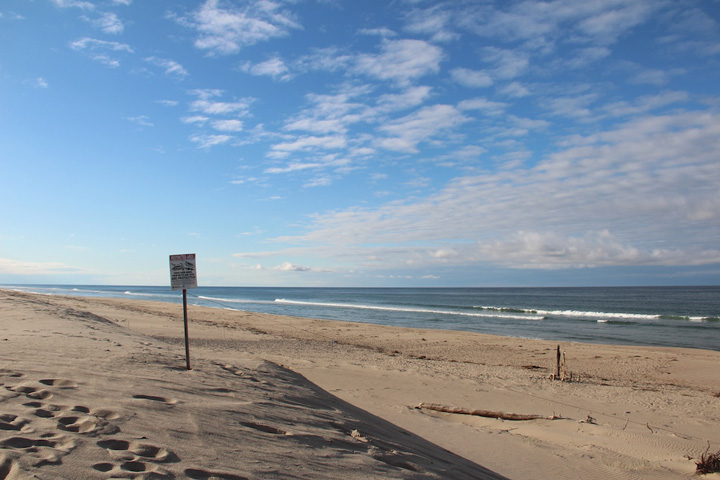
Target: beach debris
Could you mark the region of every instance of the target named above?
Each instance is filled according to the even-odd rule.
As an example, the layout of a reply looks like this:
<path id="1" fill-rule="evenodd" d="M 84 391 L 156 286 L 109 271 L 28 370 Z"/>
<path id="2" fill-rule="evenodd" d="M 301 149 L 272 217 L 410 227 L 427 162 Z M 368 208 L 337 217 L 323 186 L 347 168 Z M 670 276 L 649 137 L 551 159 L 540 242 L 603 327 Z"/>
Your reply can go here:
<path id="1" fill-rule="evenodd" d="M 596 425 L 596 419 L 590 415 L 588 414 L 585 420 L 579 422 L 582 423 L 586 423 Z"/>
<path id="2" fill-rule="evenodd" d="M 708 447 L 705 452 L 701 455 L 700 459 L 696 463 L 696 471 L 701 474 L 707 474 L 716 472 L 720 472 L 720 450 L 714 453 L 709 453 L 709 449 L 710 447 L 708 442 Z"/>
<path id="3" fill-rule="evenodd" d="M 538 420 L 554 420 L 563 418 L 555 415 L 549 416 L 538 415 L 532 414 L 520 414 L 496 411 L 477 409 L 469 409 L 457 407 L 451 407 L 433 403 L 426 403 L 422 402 L 414 408 L 455 414 L 470 415 L 507 420 L 517 421 Z"/>
<path id="4" fill-rule="evenodd" d="M 563 382 L 573 382 L 574 378 L 572 372 L 568 372 L 566 366 L 566 357 L 565 352 L 561 351 L 560 345 L 558 345 L 556 351 L 556 363 L 554 373 L 547 377 L 553 380 L 559 380 Z"/>
<path id="5" fill-rule="evenodd" d="M 355 430 L 352 430 L 350 436 L 356 440 L 357 440 L 363 443 L 367 443 L 369 441 L 367 437 L 363 436 L 357 429 L 353 429 Z"/>

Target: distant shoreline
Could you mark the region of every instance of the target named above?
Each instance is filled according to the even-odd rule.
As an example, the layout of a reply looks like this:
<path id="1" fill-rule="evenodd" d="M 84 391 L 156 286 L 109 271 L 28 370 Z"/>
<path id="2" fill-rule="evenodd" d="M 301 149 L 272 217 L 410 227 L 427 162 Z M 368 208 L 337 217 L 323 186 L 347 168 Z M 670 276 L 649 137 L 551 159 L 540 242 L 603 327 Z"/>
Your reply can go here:
<path id="1" fill-rule="evenodd" d="M 720 333 L 720 287 L 659 287 L 606 288 L 602 287 L 554 288 L 451 288 L 429 289 L 407 288 L 370 288 L 202 287 L 188 291 L 188 302 L 200 306 L 235 309 L 254 312 L 386 325 L 466 331 L 516 337 L 603 344 L 661 346 L 720 350 L 720 344 L 714 340 Z M 181 302 L 182 294 L 167 287 L 113 286 L 70 286 L 52 285 L 24 287 L 16 285 L 17 290 L 62 295 L 108 298 L 156 300 L 176 304 Z"/>

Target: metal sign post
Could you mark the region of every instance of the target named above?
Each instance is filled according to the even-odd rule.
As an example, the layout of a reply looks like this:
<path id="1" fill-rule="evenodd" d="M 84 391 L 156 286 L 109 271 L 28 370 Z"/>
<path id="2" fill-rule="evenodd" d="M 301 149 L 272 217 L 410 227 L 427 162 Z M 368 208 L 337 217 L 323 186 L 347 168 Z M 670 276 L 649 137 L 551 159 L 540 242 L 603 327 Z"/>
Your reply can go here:
<path id="1" fill-rule="evenodd" d="M 196 254 L 182 254 L 180 255 L 170 255 L 170 264 L 171 288 L 174 290 L 182 289 L 183 293 L 183 307 L 184 329 L 185 340 L 186 366 L 187 370 L 191 370 L 189 348 L 188 320 L 187 311 L 187 289 L 192 288 L 197 288 L 196 259 Z"/>

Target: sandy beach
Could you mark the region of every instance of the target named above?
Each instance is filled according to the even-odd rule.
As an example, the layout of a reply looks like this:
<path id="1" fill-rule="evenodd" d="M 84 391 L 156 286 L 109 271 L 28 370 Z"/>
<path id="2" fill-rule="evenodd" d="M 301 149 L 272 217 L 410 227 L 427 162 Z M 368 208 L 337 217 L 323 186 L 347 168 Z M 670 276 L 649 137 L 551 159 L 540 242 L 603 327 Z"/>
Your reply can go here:
<path id="1" fill-rule="evenodd" d="M 720 451 L 720 351 L 560 343 L 573 382 L 552 380 L 558 343 L 451 331 L 410 329 L 194 307 L 189 308 L 192 370 L 186 370 L 181 305 L 116 299 L 46 296 L 0 290 L 0 480 L 34 478 L 177 478 L 234 480 L 262 478 L 573 479 L 661 479 L 696 478 L 696 462 L 704 451 Z M 546 417 L 520 421 L 441 412 L 417 407 L 420 403 Z M 720 478 L 717 472 L 699 478 Z"/>

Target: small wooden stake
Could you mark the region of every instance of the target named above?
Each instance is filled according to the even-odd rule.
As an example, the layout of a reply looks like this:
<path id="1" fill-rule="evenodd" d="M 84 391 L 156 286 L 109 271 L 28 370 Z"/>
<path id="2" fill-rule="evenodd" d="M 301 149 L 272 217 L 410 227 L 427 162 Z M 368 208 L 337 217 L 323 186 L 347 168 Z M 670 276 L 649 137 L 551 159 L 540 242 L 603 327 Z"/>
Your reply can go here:
<path id="1" fill-rule="evenodd" d="M 556 379 L 556 380 L 560 378 L 560 372 L 561 356 L 561 352 L 559 344 L 557 347 L 556 364 L 556 366 L 554 375 L 554 379 Z"/>

